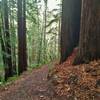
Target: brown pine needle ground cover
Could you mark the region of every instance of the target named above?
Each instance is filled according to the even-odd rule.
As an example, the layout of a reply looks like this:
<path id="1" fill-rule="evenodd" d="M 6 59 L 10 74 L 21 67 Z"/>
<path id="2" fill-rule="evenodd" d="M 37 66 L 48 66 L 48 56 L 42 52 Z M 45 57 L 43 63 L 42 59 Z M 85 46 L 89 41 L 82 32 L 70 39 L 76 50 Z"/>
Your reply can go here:
<path id="1" fill-rule="evenodd" d="M 56 65 L 55 68 L 50 71 L 48 78 L 52 81 L 54 90 L 57 95 L 61 96 L 65 96 L 67 98 L 64 100 L 100 100 L 100 60 L 96 61 L 93 61 L 88 64 L 85 64 L 74 66 L 72 64 L 73 61 L 76 53 L 77 51 L 78 50 L 74 50 L 72 54 L 67 60 L 67 61 L 60 65 Z"/>

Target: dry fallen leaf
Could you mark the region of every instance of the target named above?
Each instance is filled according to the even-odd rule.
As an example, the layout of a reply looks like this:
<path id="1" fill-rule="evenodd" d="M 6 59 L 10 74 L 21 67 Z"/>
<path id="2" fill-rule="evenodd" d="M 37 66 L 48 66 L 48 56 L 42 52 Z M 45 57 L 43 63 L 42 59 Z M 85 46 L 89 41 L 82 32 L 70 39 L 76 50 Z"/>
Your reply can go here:
<path id="1" fill-rule="evenodd" d="M 53 76 L 57 75 L 56 82 L 57 80 L 58 84 L 56 84 L 55 89 L 56 93 L 61 96 L 62 95 L 64 95 L 68 96 L 70 91 L 74 97 L 79 99 L 76 100 L 100 100 L 100 72 L 100 60 L 96 61 L 93 61 L 88 64 L 83 64 L 75 66 L 72 65 L 72 63 L 75 57 L 76 53 L 76 52 L 75 50 L 72 54 L 63 64 L 55 66 L 54 69 L 56 73 L 53 73 L 52 76 Z M 51 78 L 52 80 L 52 77 Z"/>

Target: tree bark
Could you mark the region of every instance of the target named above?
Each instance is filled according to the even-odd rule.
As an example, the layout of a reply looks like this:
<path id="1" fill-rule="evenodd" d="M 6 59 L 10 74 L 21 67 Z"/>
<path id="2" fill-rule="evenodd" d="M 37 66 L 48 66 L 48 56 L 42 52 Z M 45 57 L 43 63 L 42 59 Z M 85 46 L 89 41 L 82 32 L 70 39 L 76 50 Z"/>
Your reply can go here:
<path id="1" fill-rule="evenodd" d="M 23 65 L 23 70 L 26 71 L 27 69 L 28 64 L 27 63 L 27 48 L 26 35 L 26 0 L 23 0 L 23 8 L 22 6 L 23 10 L 23 14 L 22 17 L 23 15 L 22 19 L 23 21 L 22 22 L 23 26 L 22 30 L 23 28 L 23 44 L 24 42 L 23 49 L 23 55 L 24 53 L 23 57 L 24 67 Z"/>
<path id="2" fill-rule="evenodd" d="M 44 0 L 44 20 L 43 18 L 44 22 L 44 27 L 43 40 L 43 63 L 46 63 L 46 48 L 47 50 L 46 45 L 47 47 L 46 40 L 46 30 L 47 18 L 47 6 L 48 0 Z"/>
<path id="3" fill-rule="evenodd" d="M 80 26 L 81 9 L 81 0 L 63 0 L 62 13 L 62 18 L 61 33 L 61 56 L 60 63 L 63 63 L 72 52 L 74 47 L 78 45 L 79 38 Z"/>
<path id="4" fill-rule="evenodd" d="M 74 64 L 89 63 L 91 60 L 98 59 L 100 58 L 100 0 L 82 0 L 82 7 L 81 22 L 80 40 L 79 47 L 79 51 L 74 61 Z"/>
<path id="5" fill-rule="evenodd" d="M 17 6 L 18 4 L 18 74 L 20 74 L 27 69 L 27 59 L 26 44 L 26 22 L 25 7 L 25 1 L 21 0 L 18 0 L 17 4 L 18 2 Z"/>
<path id="6" fill-rule="evenodd" d="M 6 52 L 4 40 L 4 36 L 3 31 L 4 31 L 3 26 L 3 19 L 2 12 L 0 15 L 0 20 L 1 18 L 0 23 L 0 38 L 1 46 L 2 56 L 4 67 L 6 64 L 6 57 L 4 53 L 5 52 Z M 0 1 L 0 5 L 1 7 L 1 3 Z M 1 8 L 0 10 L 1 11 Z"/>

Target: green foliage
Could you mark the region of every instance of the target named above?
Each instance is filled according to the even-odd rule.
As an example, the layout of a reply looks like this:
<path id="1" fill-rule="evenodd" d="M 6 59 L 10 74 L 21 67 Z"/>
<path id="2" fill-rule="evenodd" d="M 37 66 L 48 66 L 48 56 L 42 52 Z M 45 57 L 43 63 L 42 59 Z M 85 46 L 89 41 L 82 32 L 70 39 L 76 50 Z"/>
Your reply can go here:
<path id="1" fill-rule="evenodd" d="M 39 64 L 35 63 L 31 65 L 30 64 L 29 70 L 31 68 L 32 69 L 36 68 L 34 69 L 39 68 L 42 66 Z"/>
<path id="2" fill-rule="evenodd" d="M 57 4 L 60 7 L 54 9 L 50 11 L 48 8 L 48 4 L 47 4 L 49 0 L 42 0 L 45 2 L 43 2 L 40 0 L 26 0 L 26 15 L 27 35 L 27 51 L 28 63 L 29 69 L 38 68 L 42 65 L 45 64 L 47 64 L 54 60 L 59 58 L 59 37 L 60 29 L 59 31 L 60 26 L 61 14 L 61 5 Z M 0 39 L 0 72 L 3 72 L 1 76 L 0 77 L 0 81 L 3 81 L 4 79 L 4 68 L 7 66 L 3 66 L 3 59 L 2 55 L 6 55 L 7 57 L 11 56 L 13 64 L 15 64 L 16 68 L 18 68 L 18 44 L 17 27 L 17 1 L 15 0 L 8 0 L 9 16 L 9 29 L 10 35 L 11 47 L 12 54 L 10 55 L 5 52 L 1 50 L 1 36 Z M 0 16 L 0 26 L 1 24 L 0 28 L 2 29 L 2 34 L 3 32 L 3 24 L 2 20 L 1 15 Z M 16 80 L 17 76 L 10 78 L 8 81 Z M 9 40 L 6 39 L 5 41 L 4 36 L 3 34 L 2 37 L 2 39 L 4 42 Z M 3 14 L 2 10 L 0 8 L 0 14 Z M 45 37 L 45 44 L 44 41 L 44 35 Z M 46 10 L 46 15 L 44 15 L 44 14 Z M 45 54 L 45 58 L 44 60 L 44 56 Z M 3 9 L 2 6 L 1 8 Z M 46 22 L 45 20 L 46 17 Z"/>
<path id="3" fill-rule="evenodd" d="M 18 79 L 18 76 L 15 76 L 11 77 L 8 79 L 6 84 L 9 84 L 13 82 Z"/>
<path id="4" fill-rule="evenodd" d="M 2 85 L 4 82 L 4 71 L 3 64 L 1 64 L 3 62 L 0 62 L 0 85 Z"/>
<path id="5" fill-rule="evenodd" d="M 1 77 L 2 79 L 0 82 L 0 86 L 5 86 L 10 84 L 17 80 L 19 77 L 17 76 L 12 76 L 14 77 L 10 77 L 6 82 L 3 77 Z"/>

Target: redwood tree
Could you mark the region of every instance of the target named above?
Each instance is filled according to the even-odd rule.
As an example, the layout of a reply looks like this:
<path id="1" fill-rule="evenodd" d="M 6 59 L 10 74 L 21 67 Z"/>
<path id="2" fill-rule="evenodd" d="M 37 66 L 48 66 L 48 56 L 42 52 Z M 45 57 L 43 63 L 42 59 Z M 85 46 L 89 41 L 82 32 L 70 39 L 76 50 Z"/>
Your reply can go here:
<path id="1" fill-rule="evenodd" d="M 100 58 L 100 0 L 82 0 L 82 9 L 81 13 L 82 11 L 81 18 L 81 27 L 80 36 L 79 51 L 74 62 L 74 64 L 87 63 L 92 60 Z"/>
<path id="2" fill-rule="evenodd" d="M 64 62 L 67 58 L 72 52 L 74 47 L 78 45 L 79 38 L 80 26 L 81 9 L 81 0 L 63 0 L 62 5 L 62 18 L 61 33 L 61 56 L 60 63 Z"/>
<path id="3" fill-rule="evenodd" d="M 25 0 L 18 0 L 17 5 L 18 3 L 18 73 L 20 74 L 27 69 L 27 59 L 26 44 L 26 20 L 25 7 L 26 7 L 25 4 Z"/>
<path id="4" fill-rule="evenodd" d="M 22 5 L 23 10 L 23 14 L 22 17 L 23 15 L 22 19 L 23 29 L 22 27 L 23 31 L 23 44 L 24 42 L 23 48 L 23 52 L 24 56 L 23 54 L 23 60 L 24 64 L 23 69 L 25 72 L 27 69 L 27 49 L 26 45 L 27 47 L 26 38 L 26 0 L 22 0 L 23 2 L 23 7 Z"/>

